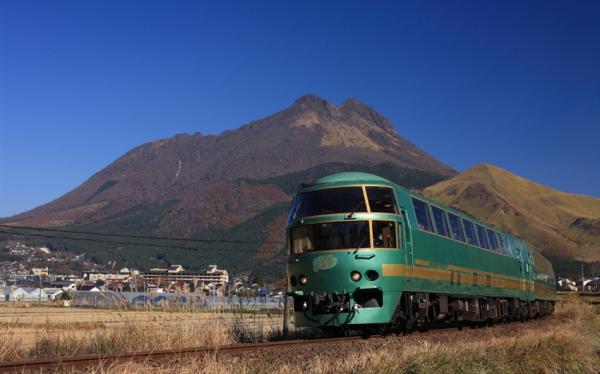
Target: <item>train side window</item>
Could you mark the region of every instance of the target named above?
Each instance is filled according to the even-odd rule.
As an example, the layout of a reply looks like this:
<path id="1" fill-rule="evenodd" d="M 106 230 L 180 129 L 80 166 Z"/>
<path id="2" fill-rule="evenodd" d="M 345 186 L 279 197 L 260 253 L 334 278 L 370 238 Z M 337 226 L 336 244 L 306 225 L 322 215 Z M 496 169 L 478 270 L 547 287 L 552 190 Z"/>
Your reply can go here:
<path id="1" fill-rule="evenodd" d="M 373 221 L 373 234 L 374 246 L 377 248 L 398 248 L 396 237 L 396 226 L 395 222 L 389 221 Z"/>
<path id="2" fill-rule="evenodd" d="M 451 213 L 448 213 L 452 235 L 454 239 L 465 242 L 465 238 L 462 229 L 459 217 Z"/>
<path id="3" fill-rule="evenodd" d="M 500 249 L 503 254 L 508 255 L 509 253 L 508 249 L 506 245 L 505 238 L 502 234 L 498 233 L 497 234 L 497 235 L 499 246 Z"/>
<path id="4" fill-rule="evenodd" d="M 498 249 L 502 254 L 506 254 L 505 253 L 504 245 L 502 241 L 501 234 L 499 233 L 495 233 L 497 244 L 498 242 Z"/>
<path id="5" fill-rule="evenodd" d="M 497 241 L 495 232 L 489 229 L 487 229 L 488 239 L 489 239 L 490 249 L 495 250 L 493 251 L 499 252 L 498 242 Z"/>
<path id="6" fill-rule="evenodd" d="M 431 205 L 435 225 L 437 233 L 444 236 L 449 237 L 450 237 L 450 232 L 448 228 L 448 223 L 445 215 L 443 210 L 439 208 L 432 205 L 432 207 Z"/>
<path id="7" fill-rule="evenodd" d="M 486 235 L 485 230 L 481 225 L 477 224 L 476 225 L 477 233 L 479 238 L 480 246 L 483 248 L 490 249 L 488 242 L 487 236 Z"/>
<path id="8" fill-rule="evenodd" d="M 417 222 L 420 229 L 428 231 L 433 232 L 432 224 L 427 203 L 417 199 L 413 198 L 412 200 L 415 211 Z"/>
<path id="9" fill-rule="evenodd" d="M 513 251 L 509 240 L 507 236 L 503 235 L 501 235 L 506 249 L 506 253 L 511 256 L 515 257 L 515 255 Z"/>
<path id="10" fill-rule="evenodd" d="M 464 219 L 462 220 L 465 231 L 467 242 L 472 245 L 479 246 L 475 232 L 475 230 L 472 222 L 468 220 Z"/>
<path id="11" fill-rule="evenodd" d="M 371 212 L 387 213 L 398 214 L 398 209 L 396 203 L 394 192 L 392 188 L 382 187 L 366 187 L 367 195 L 369 202 Z"/>

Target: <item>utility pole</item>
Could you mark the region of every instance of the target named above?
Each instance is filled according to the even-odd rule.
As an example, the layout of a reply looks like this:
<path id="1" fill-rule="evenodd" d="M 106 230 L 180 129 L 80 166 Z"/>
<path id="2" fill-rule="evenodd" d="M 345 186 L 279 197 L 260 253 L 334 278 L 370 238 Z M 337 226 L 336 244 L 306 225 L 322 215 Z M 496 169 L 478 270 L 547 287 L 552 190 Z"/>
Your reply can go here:
<path id="1" fill-rule="evenodd" d="M 287 272 L 287 264 L 284 272 L 286 281 L 285 282 L 285 286 L 283 295 L 284 299 L 284 305 L 283 326 L 283 334 L 284 338 L 288 337 L 289 312 L 288 297 L 288 284 L 289 280 Z M 286 245 L 284 246 L 285 252 L 288 256 L 290 252 L 288 235 L 286 233 Z"/>
<path id="2" fill-rule="evenodd" d="M 286 280 L 286 283 L 283 296 L 284 298 L 284 305 L 283 326 L 283 332 L 284 338 L 287 338 L 288 334 L 288 324 L 289 320 L 288 303 L 288 290 L 287 279 Z M 287 273 L 286 275 L 286 279 L 287 278 Z"/>
<path id="3" fill-rule="evenodd" d="M 584 270 L 583 266 L 584 266 L 582 262 L 581 267 L 581 276 L 582 286 L 581 291 L 583 294 L 584 290 Z"/>

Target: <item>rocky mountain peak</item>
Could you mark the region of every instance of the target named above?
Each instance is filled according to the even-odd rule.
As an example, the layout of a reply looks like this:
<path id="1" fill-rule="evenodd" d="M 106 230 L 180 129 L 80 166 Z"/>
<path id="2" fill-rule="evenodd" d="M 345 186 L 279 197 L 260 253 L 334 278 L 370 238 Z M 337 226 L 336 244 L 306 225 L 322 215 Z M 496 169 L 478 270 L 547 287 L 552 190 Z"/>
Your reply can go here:
<path id="1" fill-rule="evenodd" d="M 394 133 L 396 132 L 392 124 L 387 119 L 372 108 L 358 100 L 354 98 L 349 98 L 342 103 L 338 108 L 341 114 L 348 119 L 361 119 L 378 127 L 388 132 Z"/>
<path id="2" fill-rule="evenodd" d="M 280 122 L 298 126 L 311 127 L 318 125 L 322 127 L 327 133 L 335 133 L 341 131 L 357 131 L 367 135 L 374 132 L 379 133 L 383 130 L 384 133 L 388 133 L 393 136 L 398 136 L 392 124 L 383 116 L 367 105 L 356 99 L 352 98 L 346 100 L 338 106 L 333 104 L 327 100 L 313 94 L 307 94 L 297 99 L 292 106 L 282 112 L 284 115 L 284 120 Z"/>
<path id="3" fill-rule="evenodd" d="M 317 105 L 324 105 L 331 104 L 329 101 L 321 97 L 311 93 L 309 93 L 304 95 L 297 98 L 294 103 L 295 106 L 299 106 L 306 105 L 304 106 Z"/>
<path id="4" fill-rule="evenodd" d="M 306 94 L 306 95 L 299 97 L 294 103 L 291 108 L 293 112 L 298 113 L 312 112 L 318 115 L 323 116 L 330 117 L 336 113 L 336 107 L 332 103 L 316 95 L 312 94 Z"/>

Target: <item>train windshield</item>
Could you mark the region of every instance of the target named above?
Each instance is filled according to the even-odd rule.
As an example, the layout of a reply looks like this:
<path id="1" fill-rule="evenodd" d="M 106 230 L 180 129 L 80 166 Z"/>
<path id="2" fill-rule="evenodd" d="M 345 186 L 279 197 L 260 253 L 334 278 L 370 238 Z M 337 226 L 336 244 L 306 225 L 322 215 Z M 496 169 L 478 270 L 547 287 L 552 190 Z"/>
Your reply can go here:
<path id="1" fill-rule="evenodd" d="M 359 212 L 367 212 L 367 208 L 361 187 L 343 187 L 341 188 L 333 188 L 304 192 L 296 196 L 293 201 L 288 220 L 290 222 L 304 217 L 328 214 Z"/>
<path id="2" fill-rule="evenodd" d="M 343 222 L 323 223 L 307 225 L 294 228 L 290 231 L 291 244 L 293 253 L 298 254 L 310 251 L 330 250 L 341 249 L 351 249 L 370 248 L 369 221 L 352 221 L 350 222 Z"/>
<path id="3" fill-rule="evenodd" d="M 337 249 L 352 250 L 367 248 L 371 248 L 371 236 L 369 226 L 369 221 L 350 221 L 348 222 L 330 222 L 306 225 L 296 227 L 290 230 L 290 243 L 292 252 L 296 254 L 312 251 L 333 250 Z M 378 221 L 372 221 L 373 244 L 373 248 L 391 248 L 389 249 L 399 248 L 399 240 L 397 228 L 397 223 L 393 221 Z"/>

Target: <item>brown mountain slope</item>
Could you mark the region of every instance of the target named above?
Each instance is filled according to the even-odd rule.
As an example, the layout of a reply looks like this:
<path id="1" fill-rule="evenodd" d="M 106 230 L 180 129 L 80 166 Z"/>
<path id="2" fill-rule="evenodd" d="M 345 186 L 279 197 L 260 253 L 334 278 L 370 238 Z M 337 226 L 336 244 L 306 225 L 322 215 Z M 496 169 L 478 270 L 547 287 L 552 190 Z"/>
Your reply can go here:
<path id="1" fill-rule="evenodd" d="M 478 218 L 482 219 L 523 238 L 535 247 L 551 257 L 589 262 L 600 261 L 600 199 L 587 196 L 564 193 L 515 175 L 503 169 L 487 164 L 479 164 L 452 178 L 426 188 L 423 193 L 432 198 L 465 211 Z"/>
<path id="2" fill-rule="evenodd" d="M 226 195 L 231 199 L 243 199 L 245 194 L 265 196 L 261 203 L 253 202 L 248 206 L 235 204 L 239 215 L 248 215 L 275 202 L 287 200 L 286 194 L 261 187 L 233 182 L 242 179 L 264 179 L 308 169 L 324 163 L 336 162 L 354 165 L 373 165 L 390 163 L 403 168 L 416 169 L 445 177 L 456 173 L 398 135 L 389 121 L 367 106 L 352 98 L 337 106 L 313 95 L 307 95 L 299 99 L 289 108 L 258 121 L 254 121 L 234 131 L 227 131 L 217 136 L 181 135 L 148 143 L 132 150 L 96 174 L 76 189 L 48 204 L 11 218 L 11 221 L 44 225 L 64 225 L 82 221 L 95 222 L 142 203 L 161 203 L 169 199 L 180 199 L 179 207 L 189 214 L 190 205 L 202 206 L 202 210 L 215 211 L 225 207 L 225 201 L 212 201 L 211 197 Z M 200 217 L 206 229 L 209 225 L 208 217 Z"/>
<path id="3" fill-rule="evenodd" d="M 94 175 L 80 186 L 56 200 L 25 213 L 0 221 L 26 225 L 83 227 L 111 232 L 156 234 L 183 237 L 214 235 L 243 235 L 261 240 L 275 237 L 271 232 L 282 220 L 293 189 L 300 181 L 339 171 L 360 170 L 376 172 L 401 181 L 412 187 L 424 187 L 455 174 L 455 171 L 433 158 L 397 133 L 389 121 L 371 108 L 354 99 L 350 99 L 337 106 L 314 95 L 300 97 L 291 107 L 218 136 L 180 135 L 147 143 L 130 151 Z M 262 259 L 268 253 L 276 251 L 257 248 Z M 283 229 L 276 236 L 282 239 Z"/>

